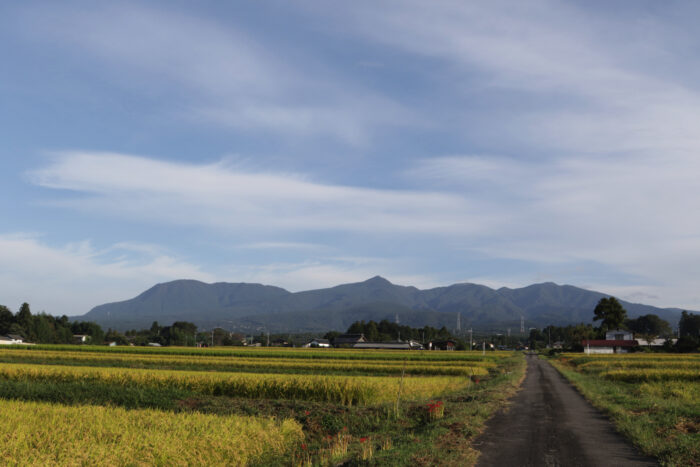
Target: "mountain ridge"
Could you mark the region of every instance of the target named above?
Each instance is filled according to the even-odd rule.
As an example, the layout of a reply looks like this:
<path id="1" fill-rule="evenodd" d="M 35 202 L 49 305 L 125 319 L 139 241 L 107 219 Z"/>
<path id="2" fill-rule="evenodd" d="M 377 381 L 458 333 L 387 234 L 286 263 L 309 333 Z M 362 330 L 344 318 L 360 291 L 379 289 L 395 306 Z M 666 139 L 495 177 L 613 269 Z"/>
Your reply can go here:
<path id="1" fill-rule="evenodd" d="M 205 329 L 217 326 L 247 332 L 265 330 L 273 332 L 291 332 L 343 330 L 357 319 L 393 320 L 398 316 L 402 324 L 456 327 L 458 312 L 463 328 L 519 327 L 521 316 L 529 328 L 550 324 L 561 325 L 592 321 L 594 307 L 600 299 L 609 295 L 572 286 L 546 282 L 513 289 L 505 287 L 494 289 L 480 284 L 460 283 L 428 289 L 397 285 L 380 276 L 375 276 L 365 281 L 338 285 L 329 288 L 292 292 L 280 287 L 255 283 L 207 283 L 190 279 L 182 279 L 157 284 L 131 299 L 99 305 L 77 319 L 94 321 L 103 326 L 119 330 L 147 328 L 154 320 L 165 326 L 175 321 L 190 321 Z M 631 318 L 652 312 L 675 325 L 682 310 L 675 308 L 660 308 L 621 300 Z"/>

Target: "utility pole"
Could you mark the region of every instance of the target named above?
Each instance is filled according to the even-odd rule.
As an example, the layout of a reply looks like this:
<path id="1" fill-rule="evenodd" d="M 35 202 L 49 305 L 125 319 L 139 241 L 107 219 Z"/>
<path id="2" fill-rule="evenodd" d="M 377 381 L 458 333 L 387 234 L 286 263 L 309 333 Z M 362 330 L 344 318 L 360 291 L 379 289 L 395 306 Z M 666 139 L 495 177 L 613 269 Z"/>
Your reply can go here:
<path id="1" fill-rule="evenodd" d="M 525 331 L 524 322 L 524 316 L 521 316 L 521 319 L 520 332 L 522 335 Z"/>
<path id="2" fill-rule="evenodd" d="M 458 312 L 457 315 L 457 333 L 459 334 L 461 330 L 461 312 Z"/>
<path id="3" fill-rule="evenodd" d="M 399 324 L 399 317 L 398 313 L 399 312 L 395 313 L 395 324 Z"/>
<path id="4" fill-rule="evenodd" d="M 214 329 L 212 329 L 211 344 L 212 348 L 214 345 Z"/>
<path id="5" fill-rule="evenodd" d="M 472 328 L 469 329 L 470 339 L 470 346 L 469 350 L 471 351 L 473 350 L 472 333 Z"/>

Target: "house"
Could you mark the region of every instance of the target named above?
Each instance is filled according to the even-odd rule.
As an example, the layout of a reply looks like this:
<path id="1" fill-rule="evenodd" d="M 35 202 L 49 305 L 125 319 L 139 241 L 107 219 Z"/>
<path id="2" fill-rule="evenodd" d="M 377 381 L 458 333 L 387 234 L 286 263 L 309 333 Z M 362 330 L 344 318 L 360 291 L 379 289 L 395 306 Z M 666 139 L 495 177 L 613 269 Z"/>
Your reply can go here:
<path id="1" fill-rule="evenodd" d="M 616 330 L 611 330 L 606 332 L 605 340 L 634 340 L 633 334 L 630 331 L 618 329 L 614 329 Z"/>
<path id="2" fill-rule="evenodd" d="M 442 341 L 433 341 L 429 342 L 428 347 L 429 350 L 449 350 L 453 351 L 456 347 L 456 342 L 452 340 L 446 340 Z"/>
<path id="3" fill-rule="evenodd" d="M 18 335 L 11 334 L 4 336 L 0 336 L 0 345 L 22 344 L 24 343 L 23 338 Z"/>
<path id="4" fill-rule="evenodd" d="M 638 346 L 637 342 L 634 338 L 632 333 L 628 331 L 619 329 L 607 331 L 605 340 L 583 340 L 582 345 L 586 354 L 602 354 L 625 353 Z"/>
<path id="5" fill-rule="evenodd" d="M 333 341 L 333 347 L 344 347 L 348 348 L 353 347 L 357 343 L 367 342 L 367 340 L 363 334 L 343 334 L 336 337 Z"/>
<path id="6" fill-rule="evenodd" d="M 73 343 L 76 344 L 82 344 L 86 343 L 89 337 L 88 335 L 79 334 L 75 334 L 74 336 L 73 334 Z"/>
<path id="7" fill-rule="evenodd" d="M 303 345 L 303 347 L 308 348 L 328 348 L 332 345 L 330 345 L 330 341 L 327 339 L 316 338 L 318 339 L 314 339 L 307 343 Z"/>

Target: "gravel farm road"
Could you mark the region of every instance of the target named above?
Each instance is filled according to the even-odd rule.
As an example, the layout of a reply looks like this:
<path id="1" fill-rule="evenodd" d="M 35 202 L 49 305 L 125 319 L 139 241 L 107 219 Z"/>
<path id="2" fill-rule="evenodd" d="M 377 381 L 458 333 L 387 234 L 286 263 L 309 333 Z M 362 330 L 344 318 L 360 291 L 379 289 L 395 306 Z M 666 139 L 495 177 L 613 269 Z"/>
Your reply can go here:
<path id="1" fill-rule="evenodd" d="M 476 467 L 563 466 L 619 467 L 636 466 L 658 466 L 655 459 L 643 456 L 615 430 L 611 422 L 581 396 L 576 389 L 547 362 L 532 354 L 527 354 L 527 373 L 521 389 L 511 401 L 511 405 L 505 411 L 501 411 L 487 423 L 485 432 L 475 440 L 474 448 L 482 452 Z"/>

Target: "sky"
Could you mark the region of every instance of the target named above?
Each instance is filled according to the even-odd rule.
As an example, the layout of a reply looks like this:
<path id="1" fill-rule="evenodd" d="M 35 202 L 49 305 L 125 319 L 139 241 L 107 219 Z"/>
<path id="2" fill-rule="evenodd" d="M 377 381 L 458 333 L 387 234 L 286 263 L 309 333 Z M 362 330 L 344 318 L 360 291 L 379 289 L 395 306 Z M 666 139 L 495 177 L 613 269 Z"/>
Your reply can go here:
<path id="1" fill-rule="evenodd" d="M 177 279 L 264 283 L 298 291 L 360 281 L 379 274 L 397 284 L 427 288 L 465 282 L 509 288 L 550 281 L 600 291 L 626 300 L 658 306 L 700 310 L 700 34 L 697 28 L 700 4 L 693 1 L 481 1 L 225 2 L 217 1 L 65 2 L 31 1 L 0 3 L 0 302 L 15 311 L 26 300 L 34 311 L 79 316 L 99 304 L 132 298 L 155 284 Z"/>

